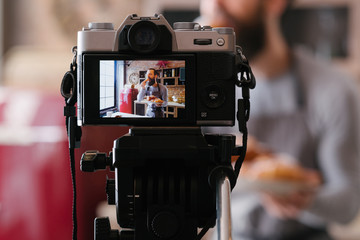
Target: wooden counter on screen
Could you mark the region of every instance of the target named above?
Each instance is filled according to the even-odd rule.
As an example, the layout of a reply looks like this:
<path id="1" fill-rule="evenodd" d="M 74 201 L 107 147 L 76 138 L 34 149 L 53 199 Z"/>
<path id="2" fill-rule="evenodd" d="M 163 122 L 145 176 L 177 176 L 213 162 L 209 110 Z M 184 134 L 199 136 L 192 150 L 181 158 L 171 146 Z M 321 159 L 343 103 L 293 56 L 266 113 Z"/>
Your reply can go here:
<path id="1" fill-rule="evenodd" d="M 183 116 L 185 109 L 185 104 L 182 104 L 174 102 L 168 102 L 167 106 L 163 108 L 165 108 L 165 117 L 168 118 L 177 118 L 181 116 Z M 141 115 L 145 115 L 147 107 L 148 107 L 149 103 L 153 103 L 150 101 L 142 100 L 144 101 L 134 101 L 134 114 Z"/>

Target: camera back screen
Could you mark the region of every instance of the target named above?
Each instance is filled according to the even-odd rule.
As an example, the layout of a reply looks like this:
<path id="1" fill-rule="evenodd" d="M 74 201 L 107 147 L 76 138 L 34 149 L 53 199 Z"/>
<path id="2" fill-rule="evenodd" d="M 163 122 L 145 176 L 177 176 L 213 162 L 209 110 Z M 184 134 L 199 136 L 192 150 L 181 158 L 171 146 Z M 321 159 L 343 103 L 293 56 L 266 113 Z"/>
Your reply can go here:
<path id="1" fill-rule="evenodd" d="M 186 82 L 185 75 L 185 60 L 162 60 L 100 60 L 99 63 L 99 114 L 100 118 L 129 118 L 133 119 L 150 118 L 157 118 L 161 119 L 168 118 L 186 119 L 185 86 Z"/>

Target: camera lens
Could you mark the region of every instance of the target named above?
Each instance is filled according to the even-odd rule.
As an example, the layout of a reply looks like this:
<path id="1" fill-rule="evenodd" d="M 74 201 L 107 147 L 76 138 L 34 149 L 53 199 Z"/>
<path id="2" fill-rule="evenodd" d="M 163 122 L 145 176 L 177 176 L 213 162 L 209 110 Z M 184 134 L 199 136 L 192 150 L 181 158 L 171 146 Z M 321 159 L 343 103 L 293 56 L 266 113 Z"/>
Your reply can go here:
<path id="1" fill-rule="evenodd" d="M 160 41 L 160 32 L 158 28 L 154 23 L 147 21 L 141 21 L 136 23 L 129 29 L 128 36 L 128 42 L 131 48 L 135 51 L 139 53 L 149 53 L 155 50 L 157 47 Z"/>

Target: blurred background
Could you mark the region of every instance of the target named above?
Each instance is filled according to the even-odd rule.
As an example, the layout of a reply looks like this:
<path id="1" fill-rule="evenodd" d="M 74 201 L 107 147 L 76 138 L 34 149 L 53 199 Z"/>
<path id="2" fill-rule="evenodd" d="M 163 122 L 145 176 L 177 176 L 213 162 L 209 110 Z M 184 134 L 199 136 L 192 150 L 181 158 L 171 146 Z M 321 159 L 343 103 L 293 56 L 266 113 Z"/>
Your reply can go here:
<path id="1" fill-rule="evenodd" d="M 126 16 L 133 13 L 146 16 L 156 13 L 163 13 L 170 23 L 178 21 L 191 21 L 199 16 L 199 0 L 31 0 L 0 0 L 0 239 L 70 239 L 72 227 L 71 220 L 71 210 L 72 192 L 64 119 L 62 112 L 63 103 L 59 91 L 60 83 L 72 60 L 71 48 L 76 44 L 77 31 L 91 22 L 113 22 L 115 27 L 119 26 Z M 291 13 L 286 16 L 283 25 L 285 33 L 291 43 L 305 45 L 315 56 L 334 63 L 348 72 L 359 82 L 360 78 L 360 29 L 357 25 L 360 21 L 360 0 L 297 0 Z M 79 239 L 92 239 L 94 218 L 100 202 L 105 201 L 105 175 L 109 173 L 88 174 L 77 172 L 78 189 Z M 83 147 L 76 152 L 77 165 L 82 151 L 96 149 L 107 152 L 111 149 L 113 140 L 127 132 L 129 128 L 102 128 L 84 127 Z M 348 226 L 333 226 L 333 233 L 339 240 L 360 239 L 360 225 L 357 220 Z"/>

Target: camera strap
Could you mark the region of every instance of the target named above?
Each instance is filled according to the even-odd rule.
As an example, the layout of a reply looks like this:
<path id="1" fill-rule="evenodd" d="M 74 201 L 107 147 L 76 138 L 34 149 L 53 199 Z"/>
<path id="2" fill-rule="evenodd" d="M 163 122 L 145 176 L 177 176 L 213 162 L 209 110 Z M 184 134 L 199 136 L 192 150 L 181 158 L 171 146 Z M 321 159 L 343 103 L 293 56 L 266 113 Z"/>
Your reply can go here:
<path id="1" fill-rule="evenodd" d="M 75 154 L 74 149 L 80 147 L 81 132 L 81 128 L 77 126 L 76 109 L 75 105 L 77 100 L 77 65 L 76 61 L 77 55 L 77 47 L 75 46 L 72 50 L 74 57 L 72 62 L 70 65 L 70 71 L 66 72 L 62 80 L 61 85 L 60 91 L 65 100 L 64 115 L 66 117 L 65 122 L 66 127 L 69 141 L 69 146 L 70 164 L 72 181 L 73 189 L 73 201 L 72 206 L 73 210 L 72 214 L 73 228 L 72 239 L 75 240 L 77 239 L 77 225 L 76 202 L 76 189 L 75 166 Z"/>
<path id="2" fill-rule="evenodd" d="M 242 52 L 241 46 L 236 46 L 236 64 L 238 76 L 236 83 L 237 86 L 242 88 L 242 99 L 238 99 L 238 104 L 237 115 L 239 130 L 242 134 L 242 146 L 239 155 L 239 157 L 236 162 L 234 167 L 235 179 L 237 179 L 240 172 L 241 166 L 245 158 L 247 147 L 248 130 L 247 129 L 247 121 L 249 120 L 250 112 L 250 89 L 254 89 L 256 85 L 256 80 L 254 75 L 249 64 L 249 62 L 245 56 Z"/>

